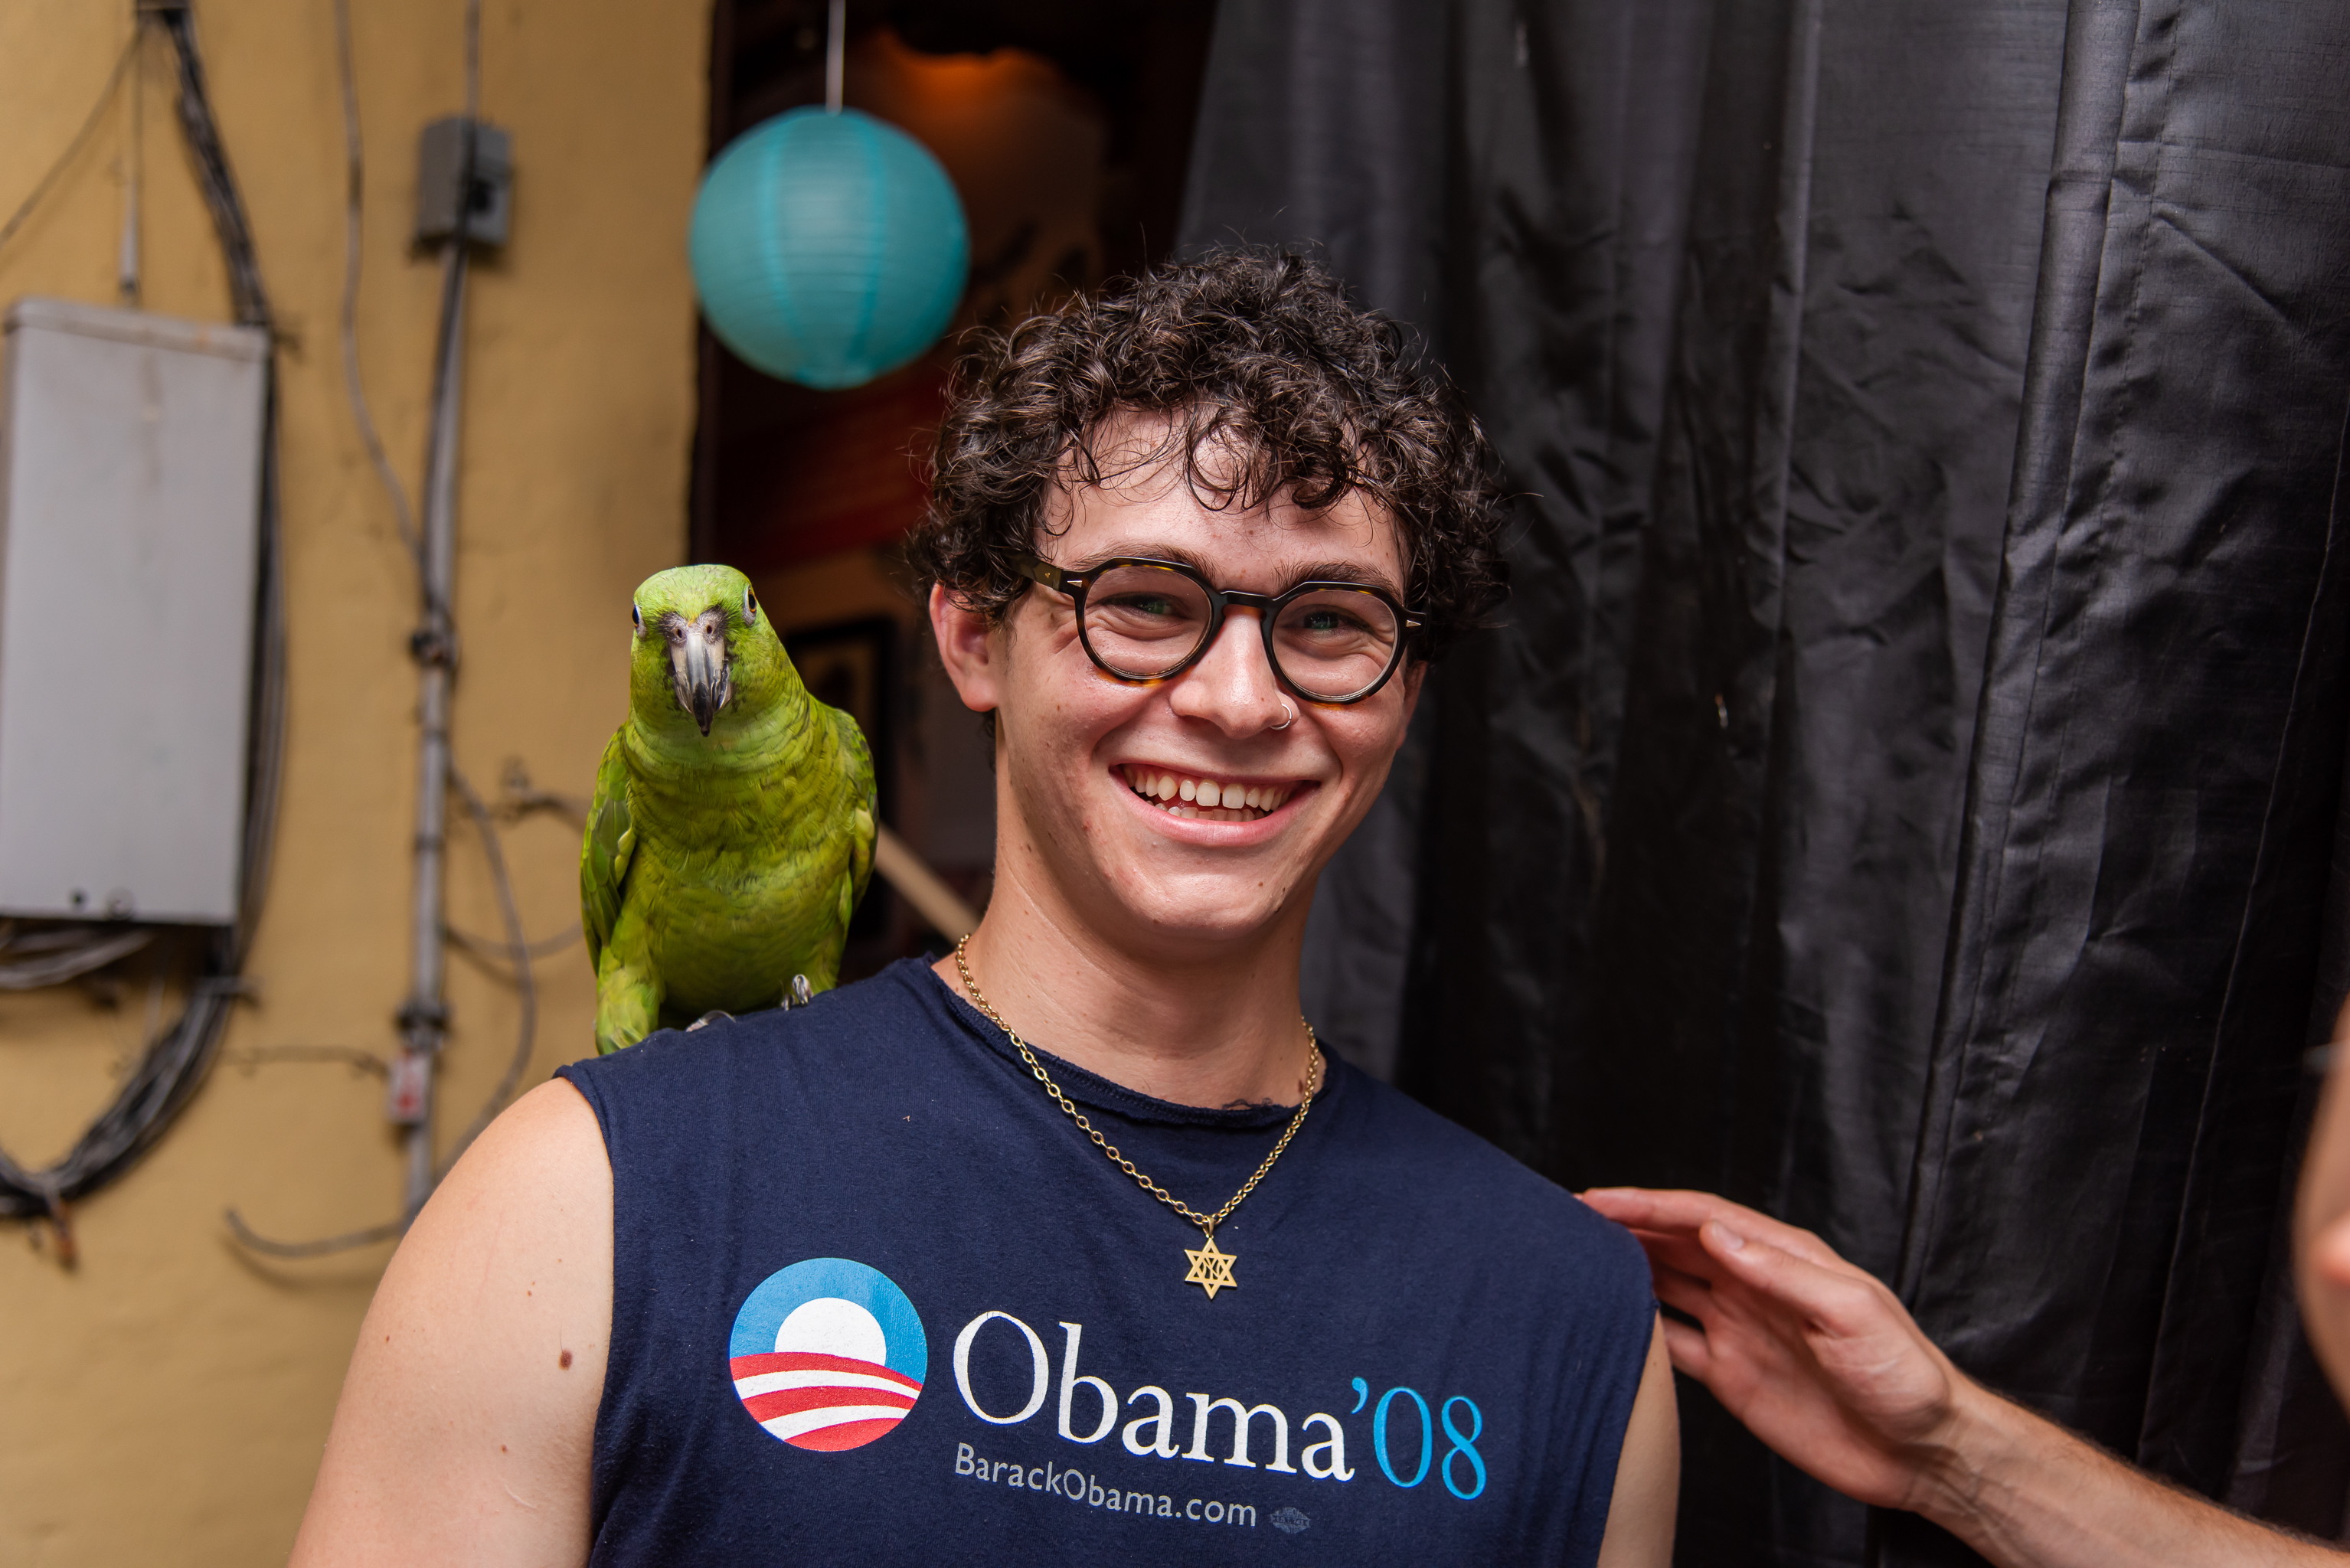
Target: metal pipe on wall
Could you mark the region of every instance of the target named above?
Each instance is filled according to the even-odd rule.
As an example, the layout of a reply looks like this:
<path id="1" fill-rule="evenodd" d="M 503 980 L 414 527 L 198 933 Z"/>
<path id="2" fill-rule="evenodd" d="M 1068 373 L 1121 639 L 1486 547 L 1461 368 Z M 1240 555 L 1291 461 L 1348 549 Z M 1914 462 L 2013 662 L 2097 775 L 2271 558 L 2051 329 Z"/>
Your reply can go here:
<path id="1" fill-rule="evenodd" d="M 388 1110 L 392 1119 L 406 1125 L 403 1218 L 411 1221 L 435 1187 L 433 1076 L 448 1027 L 443 906 L 449 756 L 448 717 L 456 649 L 451 612 L 456 531 L 456 482 L 462 415 L 463 344 L 469 245 L 463 233 L 450 237 L 444 254 L 443 303 L 425 493 L 423 544 L 422 620 L 411 643 L 419 665 L 419 742 L 413 862 L 411 989 L 399 1014 L 404 1046 L 390 1080 Z"/>

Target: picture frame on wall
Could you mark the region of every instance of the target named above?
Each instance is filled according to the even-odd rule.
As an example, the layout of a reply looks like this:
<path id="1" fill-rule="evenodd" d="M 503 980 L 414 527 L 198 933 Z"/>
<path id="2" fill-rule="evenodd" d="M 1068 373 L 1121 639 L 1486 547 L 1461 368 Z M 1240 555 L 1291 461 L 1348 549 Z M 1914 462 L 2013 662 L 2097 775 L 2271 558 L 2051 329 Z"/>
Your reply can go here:
<path id="1" fill-rule="evenodd" d="M 882 822 L 894 819 L 899 716 L 903 705 L 899 690 L 899 622 L 889 615 L 872 615 L 785 632 L 783 643 L 806 688 L 819 701 L 850 714 L 865 735 L 874 765 L 878 812 Z M 889 923 L 888 887 L 876 878 L 858 908 L 848 933 L 852 941 L 879 933 Z"/>

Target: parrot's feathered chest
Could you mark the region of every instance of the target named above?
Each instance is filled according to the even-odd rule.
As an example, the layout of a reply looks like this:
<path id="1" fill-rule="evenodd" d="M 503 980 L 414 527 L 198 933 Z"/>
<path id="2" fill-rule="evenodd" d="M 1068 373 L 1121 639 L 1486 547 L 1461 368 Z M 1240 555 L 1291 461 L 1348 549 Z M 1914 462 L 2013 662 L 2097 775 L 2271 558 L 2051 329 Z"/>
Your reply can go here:
<path id="1" fill-rule="evenodd" d="M 806 698 L 792 718 L 749 737 L 648 738 L 637 725 L 624 726 L 608 750 L 583 855 L 583 915 L 598 972 L 598 1045 L 605 1050 L 630 1043 L 657 1023 L 686 1022 L 712 1009 L 735 1012 L 777 1004 L 796 974 L 823 990 L 836 981 L 850 914 L 869 874 L 875 826 L 872 769 L 863 738 L 848 716 Z"/>

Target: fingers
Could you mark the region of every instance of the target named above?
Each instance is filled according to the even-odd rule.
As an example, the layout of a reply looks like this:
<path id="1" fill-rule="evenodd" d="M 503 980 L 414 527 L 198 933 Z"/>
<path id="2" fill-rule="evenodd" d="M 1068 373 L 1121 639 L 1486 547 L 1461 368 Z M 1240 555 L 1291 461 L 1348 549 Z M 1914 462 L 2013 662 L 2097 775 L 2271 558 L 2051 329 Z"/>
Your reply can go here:
<path id="1" fill-rule="evenodd" d="M 1668 1318 L 1660 1320 L 1669 1356 L 1675 1369 L 1711 1386 L 1712 1363 L 1709 1340 L 1700 1330 Z"/>
<path id="2" fill-rule="evenodd" d="M 1619 1188 L 1594 1189 L 1579 1194 L 1583 1200 L 1599 1212 L 1637 1231 L 1693 1235 L 1710 1221 L 1723 1223 L 1741 1235 L 1762 1237 L 1789 1253 L 1820 1262 L 1841 1259 L 1814 1235 L 1718 1196 L 1697 1191 Z"/>
<path id="3" fill-rule="evenodd" d="M 1714 1309 L 1711 1288 L 1703 1281 L 1668 1268 L 1652 1267 L 1652 1282 L 1657 1298 L 1663 1304 L 1710 1324 Z"/>
<path id="4" fill-rule="evenodd" d="M 1708 1219 L 1694 1234 L 1635 1231 L 1649 1259 L 1657 1299 L 1711 1325 L 1720 1303 L 1717 1293 L 1727 1287 L 1841 1336 L 1887 1325 L 1907 1315 L 1875 1280 L 1830 1252 L 1826 1263 L 1814 1262 L 1758 1235 L 1751 1237 L 1718 1219 Z"/>
<path id="5" fill-rule="evenodd" d="M 1694 1231 L 1709 1218 L 1750 1217 L 1760 1222 L 1765 1219 L 1752 1210 L 1713 1194 L 1695 1190 L 1628 1188 L 1593 1189 L 1579 1194 L 1582 1200 L 1607 1216 L 1632 1229 Z"/>
<path id="6" fill-rule="evenodd" d="M 1634 1230 L 1633 1234 L 1648 1254 L 1653 1268 L 1669 1268 L 1700 1278 L 1711 1278 L 1720 1272 L 1719 1266 L 1695 1234 Z"/>
<path id="7" fill-rule="evenodd" d="M 1686 1310 L 1693 1310 L 1666 1291 L 1669 1275 L 1681 1281 L 1679 1290 L 1706 1293 L 1721 1283 L 1744 1284 L 1773 1279 L 1772 1263 L 1775 1257 L 1804 1262 L 1761 1237 L 1750 1241 L 1739 1231 L 1719 1220 L 1710 1220 L 1694 1233 L 1635 1230 L 1633 1233 L 1647 1253 L 1660 1298 Z M 1743 1268 L 1731 1267 L 1743 1258 Z M 1837 1267 L 1849 1269 L 1837 1259 Z"/>
<path id="8" fill-rule="evenodd" d="M 1698 1238 L 1722 1274 L 1778 1305 L 1796 1313 L 1821 1330 L 1840 1338 L 1852 1338 L 1877 1330 L 1898 1328 L 1918 1336 L 1914 1322 L 1889 1292 L 1871 1276 L 1829 1253 L 1833 1267 L 1802 1257 L 1766 1240 L 1745 1238 L 1717 1220 L 1707 1224 Z"/>

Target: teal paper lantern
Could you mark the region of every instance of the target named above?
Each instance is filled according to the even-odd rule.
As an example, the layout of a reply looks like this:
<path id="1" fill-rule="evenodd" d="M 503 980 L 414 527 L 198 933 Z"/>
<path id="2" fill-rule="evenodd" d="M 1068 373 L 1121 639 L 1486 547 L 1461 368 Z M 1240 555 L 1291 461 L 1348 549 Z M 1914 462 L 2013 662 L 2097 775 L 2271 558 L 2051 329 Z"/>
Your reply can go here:
<path id="1" fill-rule="evenodd" d="M 969 235 L 959 197 L 944 170 L 929 151 L 900 130 L 859 111 L 805 108 L 764 121 L 727 146 L 706 171 L 689 231 L 691 264 L 704 314 L 713 332 L 743 360 L 772 375 L 821 389 L 857 386 L 920 356 L 945 330 L 962 296 L 968 268 Z"/>

